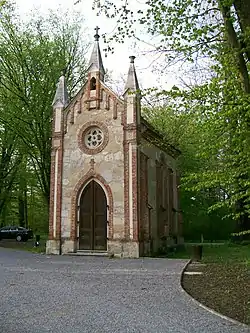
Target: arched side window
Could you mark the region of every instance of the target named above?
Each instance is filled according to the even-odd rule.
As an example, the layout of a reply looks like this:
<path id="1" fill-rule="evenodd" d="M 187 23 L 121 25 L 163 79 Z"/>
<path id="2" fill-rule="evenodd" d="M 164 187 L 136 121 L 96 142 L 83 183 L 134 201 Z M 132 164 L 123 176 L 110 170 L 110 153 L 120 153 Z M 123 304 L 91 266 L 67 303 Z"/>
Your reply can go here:
<path id="1" fill-rule="evenodd" d="M 96 78 L 92 77 L 90 81 L 90 90 L 96 90 Z"/>

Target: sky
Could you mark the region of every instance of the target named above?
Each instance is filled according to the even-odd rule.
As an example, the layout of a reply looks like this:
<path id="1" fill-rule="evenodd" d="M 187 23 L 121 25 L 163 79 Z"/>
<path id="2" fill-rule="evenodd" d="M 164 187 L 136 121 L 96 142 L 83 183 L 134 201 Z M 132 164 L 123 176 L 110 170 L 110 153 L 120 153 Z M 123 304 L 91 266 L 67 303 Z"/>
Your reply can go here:
<path id="1" fill-rule="evenodd" d="M 157 64 L 151 52 L 148 52 L 148 46 L 145 44 L 135 44 L 135 40 L 129 39 L 123 44 L 114 43 L 115 50 L 114 54 L 109 53 L 106 58 L 102 52 L 103 57 L 104 67 L 110 71 L 113 79 L 121 84 L 126 77 L 129 65 L 129 56 L 134 55 L 136 56 L 135 64 L 137 69 L 137 74 L 140 85 L 144 89 L 156 86 L 165 88 L 171 88 L 173 84 L 177 84 L 173 75 L 164 75 L 158 72 L 154 69 Z M 82 0 L 80 4 L 74 5 L 77 0 L 15 0 L 22 19 L 26 19 L 32 10 L 36 8 L 41 13 L 45 15 L 50 9 L 57 10 L 60 6 L 62 9 L 77 10 L 84 18 L 88 29 L 87 31 L 90 37 L 90 41 L 95 39 L 93 37 L 95 32 L 94 29 L 98 25 L 100 28 L 99 34 L 105 33 L 111 34 L 115 27 L 115 22 L 105 17 L 96 16 L 96 14 L 92 9 L 92 0 Z M 137 6 L 141 6 L 141 0 L 132 0 L 135 7 Z M 100 43 L 101 49 L 105 47 L 100 39 Z M 91 48 L 90 48 L 88 56 L 90 56 Z M 145 38 L 150 38 L 149 36 Z"/>

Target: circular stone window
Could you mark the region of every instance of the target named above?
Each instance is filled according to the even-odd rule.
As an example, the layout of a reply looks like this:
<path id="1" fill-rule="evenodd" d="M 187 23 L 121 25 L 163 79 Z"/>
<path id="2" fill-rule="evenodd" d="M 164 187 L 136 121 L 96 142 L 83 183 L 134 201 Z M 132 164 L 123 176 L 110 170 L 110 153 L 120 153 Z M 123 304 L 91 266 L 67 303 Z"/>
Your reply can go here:
<path id="1" fill-rule="evenodd" d="M 100 128 L 96 127 L 92 127 L 86 131 L 84 139 L 84 142 L 87 148 L 92 149 L 94 149 L 98 147 L 103 143 L 104 137 L 103 133 Z"/>
<path id="2" fill-rule="evenodd" d="M 79 148 L 85 153 L 90 155 L 99 153 L 100 152 L 104 149 L 108 142 L 108 130 L 105 124 L 97 122 L 98 121 L 94 121 L 86 124 L 82 127 L 78 133 L 78 140 Z"/>

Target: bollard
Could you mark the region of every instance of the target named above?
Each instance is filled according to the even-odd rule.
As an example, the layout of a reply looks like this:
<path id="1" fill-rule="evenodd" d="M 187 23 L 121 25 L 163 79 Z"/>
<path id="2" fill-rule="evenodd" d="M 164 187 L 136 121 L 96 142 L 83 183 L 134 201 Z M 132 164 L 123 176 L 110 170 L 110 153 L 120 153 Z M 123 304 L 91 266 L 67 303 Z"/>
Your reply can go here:
<path id="1" fill-rule="evenodd" d="M 195 261 L 201 261 L 202 257 L 203 246 L 201 245 L 196 245 L 194 246 L 193 247 L 192 256 L 192 260 Z"/>
<path id="2" fill-rule="evenodd" d="M 37 247 L 41 244 L 39 244 L 40 240 L 40 235 L 35 235 L 35 247 Z"/>

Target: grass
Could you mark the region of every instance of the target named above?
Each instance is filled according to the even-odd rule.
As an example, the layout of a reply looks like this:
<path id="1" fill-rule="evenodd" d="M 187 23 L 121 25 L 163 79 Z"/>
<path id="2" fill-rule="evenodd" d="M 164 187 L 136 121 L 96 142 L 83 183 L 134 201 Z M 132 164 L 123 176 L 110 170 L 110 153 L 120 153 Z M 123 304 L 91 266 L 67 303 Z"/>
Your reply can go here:
<path id="1" fill-rule="evenodd" d="M 1 240 L 0 243 L 0 247 L 8 248 L 12 249 L 21 250 L 27 251 L 35 253 L 45 253 L 46 247 L 46 241 L 47 237 L 44 235 L 42 235 L 40 240 L 39 245 L 38 247 L 34 247 L 34 239 L 31 239 L 26 242 L 18 242 L 14 239 L 8 240 Z"/>
<path id="2" fill-rule="evenodd" d="M 211 244 L 207 244 L 203 245 L 202 260 L 203 263 L 237 263 L 241 262 L 245 263 L 249 263 L 250 259 L 250 245 L 242 245 L 230 243 L 225 243 L 222 245 L 215 245 Z M 171 252 L 165 255 L 169 258 L 184 259 L 188 259 L 192 258 L 193 250 L 194 245 L 186 244 L 185 243 L 185 247 L 182 247 L 174 252 Z M 197 245 L 202 245 L 202 243 L 197 243 Z"/>
<path id="3" fill-rule="evenodd" d="M 235 263 L 246 263 L 248 260 L 250 256 L 250 245 L 244 245 L 228 244 L 224 244 L 226 245 L 218 246 L 208 246 L 204 247 L 204 255 L 202 261 L 205 263 L 228 263 L 226 264 Z"/>

